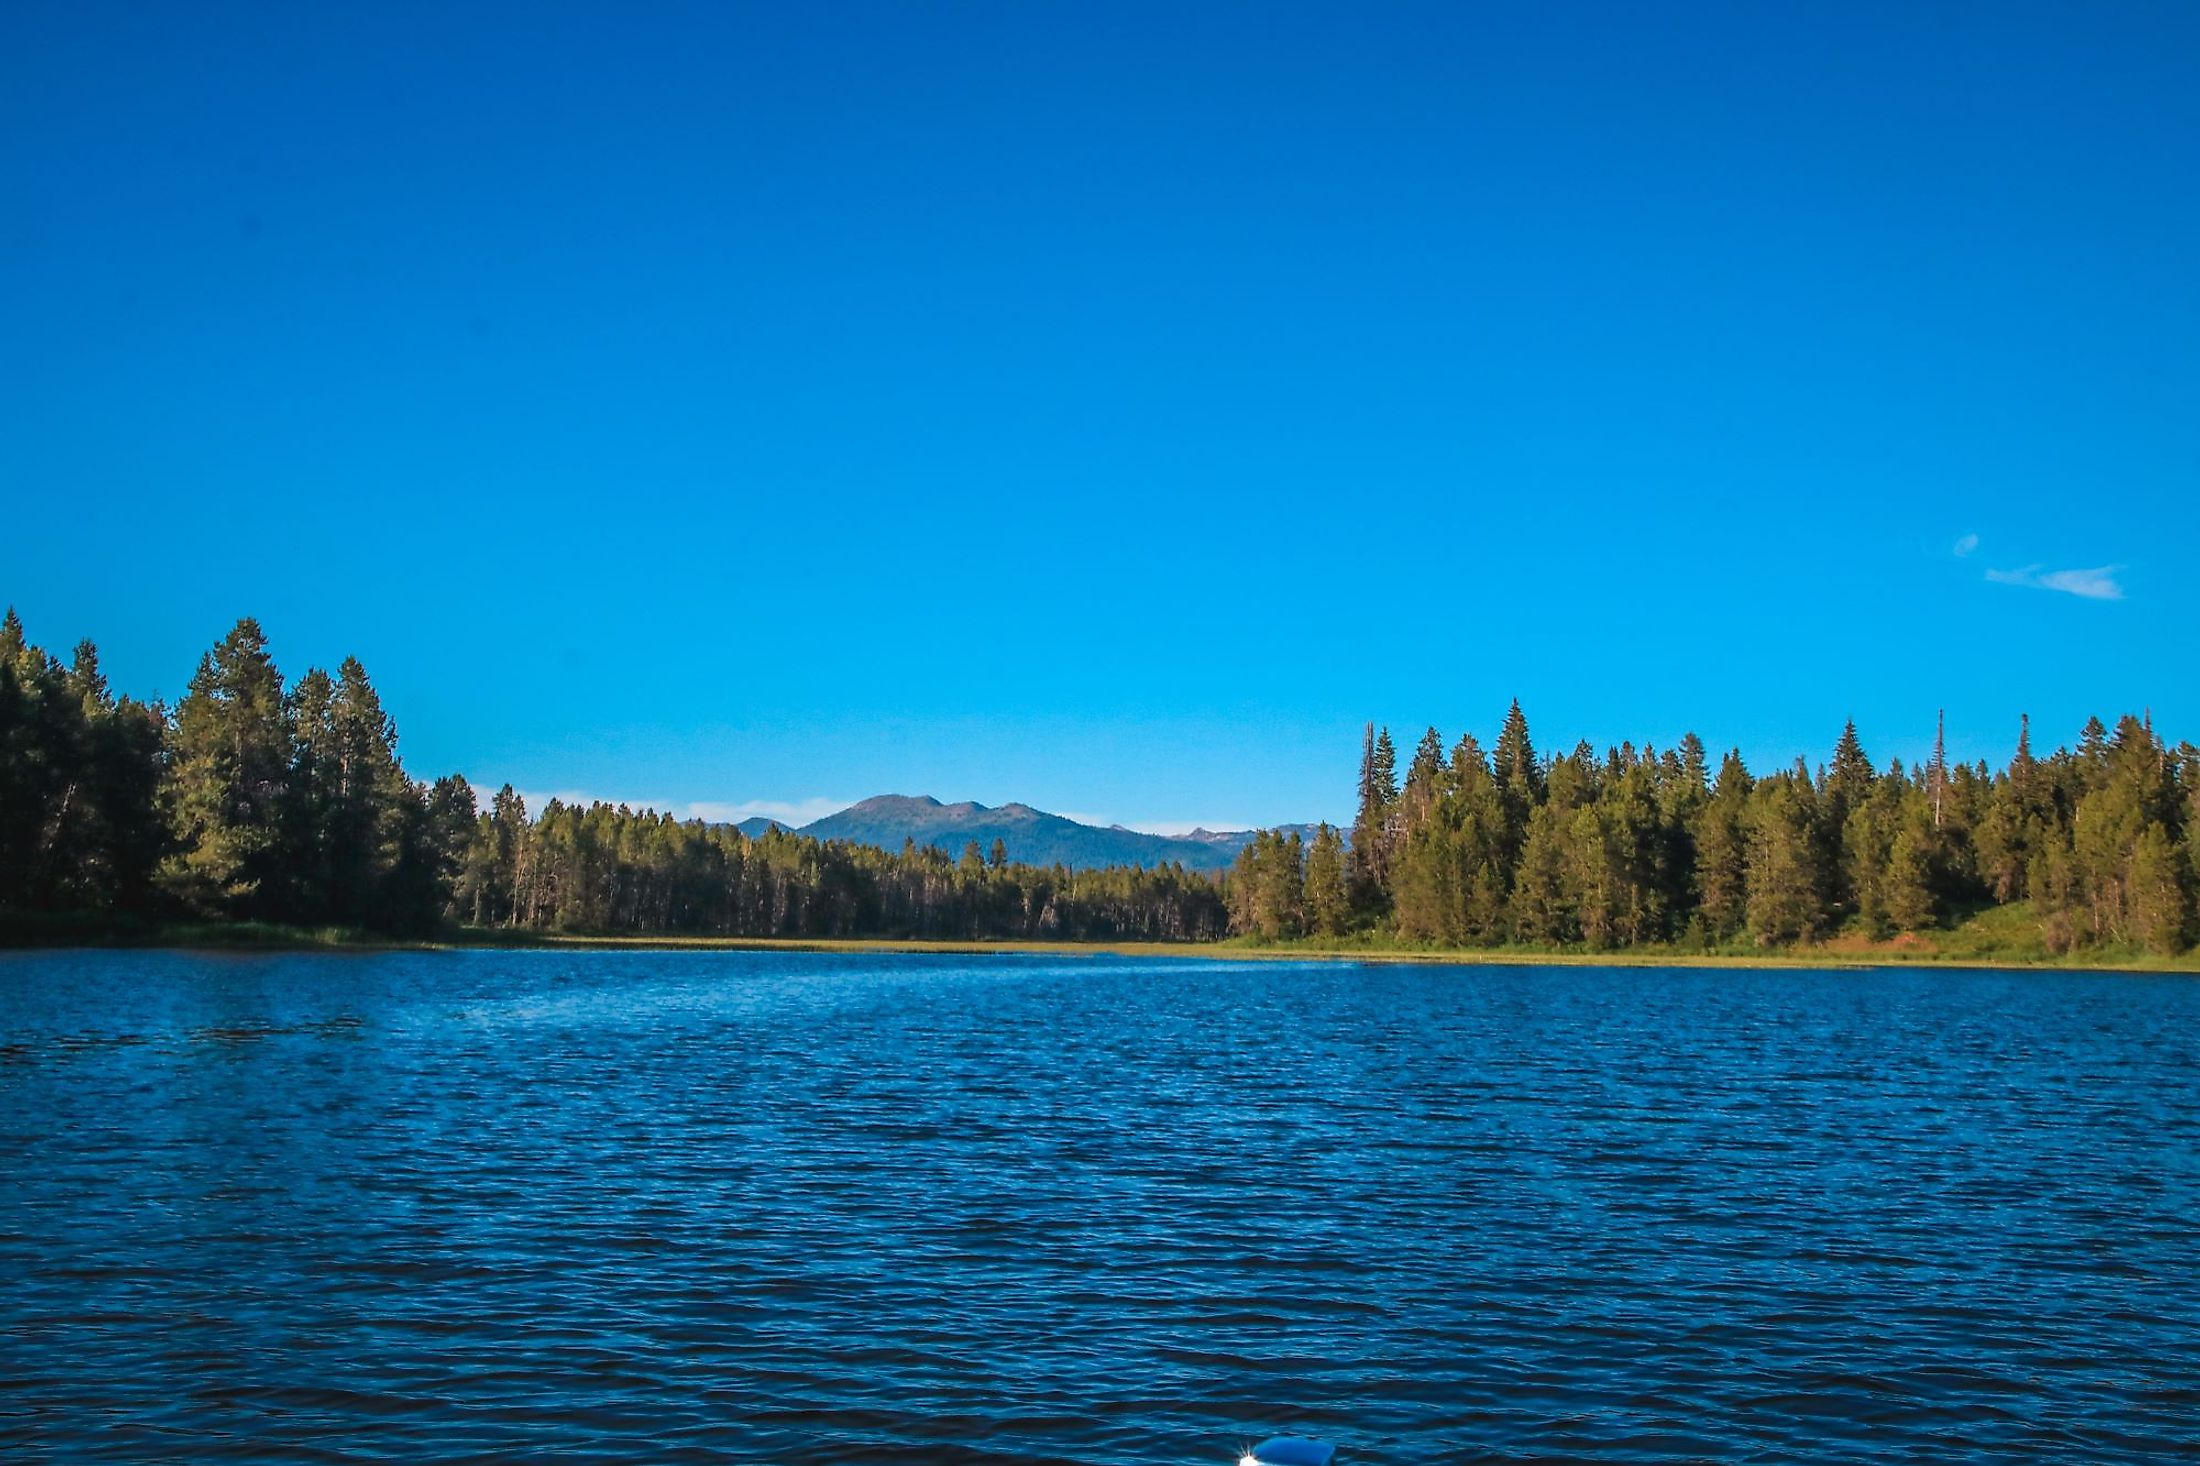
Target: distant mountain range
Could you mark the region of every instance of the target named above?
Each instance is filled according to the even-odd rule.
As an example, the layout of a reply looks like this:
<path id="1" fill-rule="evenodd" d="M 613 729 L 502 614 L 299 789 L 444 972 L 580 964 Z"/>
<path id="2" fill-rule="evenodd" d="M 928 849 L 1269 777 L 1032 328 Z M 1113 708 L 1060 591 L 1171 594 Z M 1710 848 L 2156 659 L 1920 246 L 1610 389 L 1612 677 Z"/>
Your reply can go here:
<path id="1" fill-rule="evenodd" d="M 996 838 L 1004 843 L 1010 861 L 1086 869 L 1114 865 L 1156 866 L 1174 863 L 1200 871 L 1226 870 L 1257 832 L 1195 830 L 1184 836 L 1155 835 L 1121 827 L 1088 825 L 1015 802 L 992 808 L 972 802 L 948 804 L 927 796 L 879 795 L 796 829 L 802 835 L 899 850 L 906 840 L 959 854 L 971 840 L 989 853 Z M 757 816 L 736 826 L 752 838 L 781 823 Z M 1285 834 L 1295 831 L 1310 841 L 1316 825 L 1281 826 Z"/>

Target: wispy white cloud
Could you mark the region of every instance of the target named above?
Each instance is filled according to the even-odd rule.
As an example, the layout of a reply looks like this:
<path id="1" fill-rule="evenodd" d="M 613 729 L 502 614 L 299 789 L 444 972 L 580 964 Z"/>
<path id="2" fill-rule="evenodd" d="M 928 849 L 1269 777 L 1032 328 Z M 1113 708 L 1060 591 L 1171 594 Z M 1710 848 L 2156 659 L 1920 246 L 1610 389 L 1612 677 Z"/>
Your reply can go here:
<path id="1" fill-rule="evenodd" d="M 684 817 L 697 818 L 716 823 L 734 823 L 754 817 L 770 818 L 791 829 L 806 825 L 850 806 L 855 800 L 824 797 L 811 797 L 792 801 L 756 800 L 736 802 L 696 801 L 681 806 L 679 811 Z"/>
<path id="2" fill-rule="evenodd" d="M 1967 557 L 1978 548 L 1980 541 L 1979 535 L 1975 533 L 1967 533 L 1960 537 L 1953 545 L 1953 554 L 1959 558 Z"/>
<path id="3" fill-rule="evenodd" d="M 2119 565 L 2072 569 L 2051 570 L 2035 565 L 2016 570 L 1987 570 L 1986 579 L 1996 583 L 2056 591 L 2095 600 L 2122 600 L 2125 592 L 2114 576 L 2124 567 Z"/>

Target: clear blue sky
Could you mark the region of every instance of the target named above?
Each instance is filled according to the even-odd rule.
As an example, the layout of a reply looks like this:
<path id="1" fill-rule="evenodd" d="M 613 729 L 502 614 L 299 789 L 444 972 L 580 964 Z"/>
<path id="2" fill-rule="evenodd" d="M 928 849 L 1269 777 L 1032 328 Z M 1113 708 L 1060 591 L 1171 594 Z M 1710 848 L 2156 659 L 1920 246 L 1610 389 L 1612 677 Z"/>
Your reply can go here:
<path id="1" fill-rule="evenodd" d="M 2171 735 L 2200 737 L 2200 6 L 1442 5 L 120 6 L 14 0 L 0 18 L 0 590 L 48 645 L 96 637 L 120 686 L 170 696 L 235 616 L 260 616 L 288 674 L 358 653 L 385 692 L 413 772 L 719 810 L 900 792 L 1030 803 L 1137 824 L 1270 822 L 1347 814 L 1361 720 L 1489 732 L 1518 694 L 1542 743 L 1670 741 L 1689 727 L 1760 762 L 1823 753 L 1851 714 L 1875 757 L 1922 755 L 1944 705 L 1954 752 L 2001 760 L 2023 709 L 2045 741 L 2148 703 Z"/>

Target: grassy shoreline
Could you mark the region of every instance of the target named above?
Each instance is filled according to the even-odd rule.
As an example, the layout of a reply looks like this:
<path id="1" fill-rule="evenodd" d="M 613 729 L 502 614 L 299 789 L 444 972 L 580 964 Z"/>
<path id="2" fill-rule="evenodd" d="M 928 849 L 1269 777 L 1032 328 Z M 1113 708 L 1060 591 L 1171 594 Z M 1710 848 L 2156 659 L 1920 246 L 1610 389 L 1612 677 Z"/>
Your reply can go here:
<path id="1" fill-rule="evenodd" d="M 1454 949 L 1419 947 L 1371 939 L 1260 941 L 1243 938 L 1207 943 L 867 938 L 767 938 L 556 934 L 495 929 L 461 929 L 418 939 L 331 928 L 303 928 L 254 923 L 92 923 L 63 918 L 16 918 L 0 923 L 0 950 L 127 949 L 293 952 L 352 952 L 490 949 L 519 950 L 762 951 L 864 954 L 1116 956 L 1217 960 L 1323 960 L 1454 966 L 1599 966 L 1652 968 L 1817 969 L 1924 968 L 2200 973 L 2200 950 L 2174 958 L 2102 949 L 2060 956 L 2020 950 L 1951 950 L 1928 941 L 1871 943 L 1842 939 L 1779 952 L 1713 951 L 1661 948 L 1607 951 L 1524 948 Z"/>

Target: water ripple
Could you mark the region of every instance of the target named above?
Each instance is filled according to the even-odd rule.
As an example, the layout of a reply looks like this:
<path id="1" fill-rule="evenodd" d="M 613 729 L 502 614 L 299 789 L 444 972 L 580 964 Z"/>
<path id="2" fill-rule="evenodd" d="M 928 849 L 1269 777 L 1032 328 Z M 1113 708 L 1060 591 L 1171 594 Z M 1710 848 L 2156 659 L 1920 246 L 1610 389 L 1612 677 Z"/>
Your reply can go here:
<path id="1" fill-rule="evenodd" d="M 2183 1455 L 2200 1424 L 2200 981 L 2073 974 L 1616 971 L 776 954 L 480 953 L 226 958 L 144 953 L 0 956 L 0 1457 L 33 1459 L 468 1460 L 1072 1463 L 1227 1462 L 1248 1439 L 1290 1430 L 1327 1436 L 1363 1462 L 2149 1460 Z"/>

